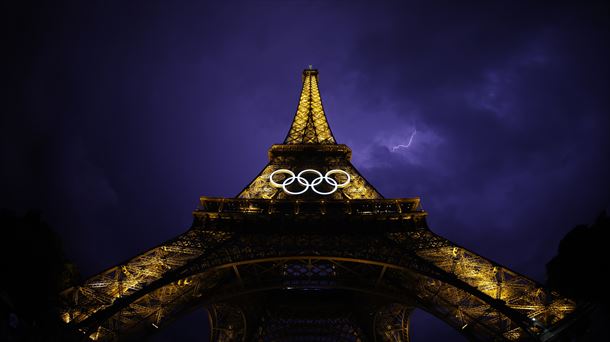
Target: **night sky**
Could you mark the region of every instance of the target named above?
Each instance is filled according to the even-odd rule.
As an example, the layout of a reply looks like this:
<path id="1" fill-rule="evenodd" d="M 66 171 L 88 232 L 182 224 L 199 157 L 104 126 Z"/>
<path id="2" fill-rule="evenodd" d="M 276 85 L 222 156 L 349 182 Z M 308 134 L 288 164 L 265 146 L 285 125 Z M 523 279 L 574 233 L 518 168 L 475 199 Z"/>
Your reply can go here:
<path id="1" fill-rule="evenodd" d="M 62 238 L 67 256 L 77 264 L 85 278 L 187 230 L 200 195 L 234 197 L 267 163 L 267 148 L 284 140 L 295 112 L 301 86 L 301 71 L 311 64 L 320 71 L 320 89 L 327 117 L 337 141 L 353 148 L 353 164 L 386 197 L 421 197 L 432 231 L 542 283 L 545 279 L 545 265 L 555 253 L 560 239 L 578 223 L 591 223 L 601 211 L 610 207 L 610 90 L 609 5 L 578 1 L 543 7 L 536 1 L 485 2 L 466 6 L 461 0 L 431 5 L 429 1 L 403 2 L 305 1 L 193 2 L 77 1 L 33 6 L 15 5 L 5 12 L 9 35 L 1 129 L 0 207 L 22 212 L 34 207 Z M 207 340 L 205 311 L 198 311 L 163 332 L 154 340 Z M 412 322 L 413 340 L 464 340 L 427 314 L 417 311 Z"/>

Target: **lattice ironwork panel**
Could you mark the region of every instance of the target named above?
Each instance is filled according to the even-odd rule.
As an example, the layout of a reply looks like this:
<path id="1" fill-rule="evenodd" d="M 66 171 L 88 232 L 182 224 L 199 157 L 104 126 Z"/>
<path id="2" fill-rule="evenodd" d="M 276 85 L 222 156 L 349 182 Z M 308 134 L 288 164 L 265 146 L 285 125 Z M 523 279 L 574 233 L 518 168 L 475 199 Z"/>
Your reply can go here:
<path id="1" fill-rule="evenodd" d="M 413 309 L 414 308 L 398 303 L 392 303 L 381 308 L 375 312 L 374 321 L 375 342 L 409 342 L 409 316 Z"/>
<path id="2" fill-rule="evenodd" d="M 212 305 L 209 311 L 210 317 L 211 341 L 220 342 L 241 342 L 246 340 L 246 336 L 247 320 L 243 311 L 238 306 L 225 303 L 218 303 Z"/>
<path id="3" fill-rule="evenodd" d="M 61 316 L 64 321 L 73 325 L 78 324 L 97 312 L 111 306 L 124 298 L 132 296 L 177 269 L 185 265 L 190 261 L 199 257 L 216 248 L 222 243 L 228 240 L 233 234 L 228 232 L 216 231 L 189 230 L 184 234 L 129 260 L 123 264 L 118 265 L 90 278 L 80 285 L 66 290 L 61 293 L 64 307 Z M 140 315 L 150 314 L 150 308 L 140 307 L 135 307 L 133 311 Z M 121 320 L 129 320 L 128 316 L 124 316 Z M 179 287 L 184 284 L 175 284 Z M 94 336 L 99 336 L 98 331 Z"/>
<path id="4" fill-rule="evenodd" d="M 426 261 L 493 300 L 500 306 L 509 308 L 515 312 L 514 317 L 494 317 L 499 313 L 492 308 L 487 308 L 482 304 L 478 308 L 466 299 L 470 298 L 467 293 L 447 291 L 438 280 L 430 282 L 429 288 L 438 287 L 439 293 L 446 290 L 445 299 L 453 297 L 453 301 L 463 301 L 468 305 L 459 305 L 457 311 L 459 316 L 467 314 L 480 320 L 487 320 L 497 325 L 496 331 L 502 331 L 505 338 L 517 340 L 529 334 L 540 335 L 545 329 L 561 320 L 576 309 L 575 303 L 569 299 L 561 297 L 556 293 L 548 291 L 541 285 L 517 273 L 454 244 L 428 231 L 420 231 L 417 238 L 439 242 L 432 245 L 421 244 L 414 248 L 412 241 L 399 233 L 388 234 L 391 238 L 400 243 Z M 464 323 L 464 329 L 468 328 L 468 323 Z"/>
<path id="5" fill-rule="evenodd" d="M 116 302 L 110 307 L 102 306 L 99 315 L 84 327 L 87 334 L 96 334 L 91 338 L 108 340 L 140 327 L 148 328 L 163 325 L 165 317 L 177 316 L 186 308 L 201 303 L 229 298 L 243 292 L 262 291 L 273 289 L 342 289 L 372 294 L 376 292 L 425 309 L 465 334 L 481 340 L 526 340 L 543 332 L 543 321 L 521 320 L 520 310 L 525 310 L 522 306 L 514 307 L 486 293 L 487 289 L 469 278 L 460 279 L 457 265 L 449 272 L 441 265 L 417 255 L 413 255 L 392 241 L 368 235 L 357 236 L 260 234 L 236 237 L 228 244 L 188 264 L 182 273 L 185 277 L 155 288 L 139 290 L 141 295 L 126 297 L 132 301 Z M 443 252 L 446 246 L 417 250 L 423 255 L 430 255 L 431 251 Z M 532 313 L 543 310 L 539 303 L 530 301 Z M 506 289 L 510 287 L 508 283 L 501 286 Z M 554 307 L 552 303 L 546 309 Z M 569 312 L 565 307 L 563 313 Z"/>
<path id="6" fill-rule="evenodd" d="M 291 127 L 284 143 L 287 144 L 335 144 L 335 140 L 328 124 L 323 108 L 318 86 L 318 74 L 317 70 L 305 70 L 303 74 L 303 85 L 296 113 Z"/>
<path id="7" fill-rule="evenodd" d="M 350 319 L 345 317 L 320 319 L 308 318 L 298 318 L 270 317 L 265 320 L 263 327 L 255 339 L 258 342 L 275 342 L 279 341 L 286 342 L 364 342 L 363 334 L 357 325 L 353 323 Z"/>

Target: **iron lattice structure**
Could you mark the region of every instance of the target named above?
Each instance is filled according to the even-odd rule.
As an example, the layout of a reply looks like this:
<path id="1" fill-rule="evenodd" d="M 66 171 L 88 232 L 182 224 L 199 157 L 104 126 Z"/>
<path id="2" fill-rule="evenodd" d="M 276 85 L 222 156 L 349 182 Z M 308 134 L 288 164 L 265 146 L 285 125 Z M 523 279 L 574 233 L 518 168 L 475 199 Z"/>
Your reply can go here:
<path id="1" fill-rule="evenodd" d="M 285 142 L 270 147 L 268 164 L 254 180 L 234 198 L 201 197 L 191 228 L 183 234 L 143 253 L 122 264 L 110 268 L 61 294 L 63 301 L 62 320 L 86 339 L 108 341 L 138 339 L 167 325 L 182 314 L 202 306 L 208 308 L 212 341 L 409 341 L 409 315 L 414 308 L 420 308 L 434 315 L 466 336 L 476 341 L 547 341 L 555 339 L 577 316 L 574 302 L 507 268 L 484 258 L 433 233 L 426 225 L 426 212 L 421 209 L 418 198 L 385 199 L 350 163 L 351 151 L 346 145 L 337 144 L 328 125 L 319 94 L 317 69 L 303 71 L 303 86 L 297 111 Z M 281 170 L 319 170 L 321 175 L 330 170 L 344 170 L 349 177 L 341 173 L 311 178 L 272 173 Z M 289 195 L 290 189 L 309 187 L 315 184 L 325 196 L 310 190 L 297 195 Z M 285 187 L 273 186 L 271 176 Z"/>

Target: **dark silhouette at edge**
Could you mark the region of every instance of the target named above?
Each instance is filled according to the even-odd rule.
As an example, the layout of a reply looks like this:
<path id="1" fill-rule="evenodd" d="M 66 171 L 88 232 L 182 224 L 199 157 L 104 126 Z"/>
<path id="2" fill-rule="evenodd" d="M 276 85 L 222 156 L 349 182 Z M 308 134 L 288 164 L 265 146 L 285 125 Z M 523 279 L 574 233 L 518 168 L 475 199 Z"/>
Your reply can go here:
<path id="1" fill-rule="evenodd" d="M 563 340 L 570 341 L 587 342 L 607 340 L 609 336 L 608 327 L 610 320 L 610 297 L 607 283 L 604 279 L 610 269 L 610 249 L 608 245 L 610 238 L 610 218 L 604 210 L 592 225 L 578 225 L 566 234 L 560 242 L 557 255 L 547 263 L 547 286 L 576 301 L 580 307 L 589 307 L 587 317 L 579 321 L 572 329 L 571 336 Z"/>
<path id="2" fill-rule="evenodd" d="M 21 217 L 8 210 L 0 209 L 0 226 L 2 237 L 0 241 L 0 263 L 2 274 L 0 285 L 0 312 L 2 319 L 0 326 L 0 341 L 59 341 L 72 340 L 71 334 L 65 330 L 57 312 L 58 302 L 58 294 L 61 290 L 78 283 L 78 272 L 75 266 L 65 258 L 59 237 L 41 218 L 40 213 L 30 211 Z"/>

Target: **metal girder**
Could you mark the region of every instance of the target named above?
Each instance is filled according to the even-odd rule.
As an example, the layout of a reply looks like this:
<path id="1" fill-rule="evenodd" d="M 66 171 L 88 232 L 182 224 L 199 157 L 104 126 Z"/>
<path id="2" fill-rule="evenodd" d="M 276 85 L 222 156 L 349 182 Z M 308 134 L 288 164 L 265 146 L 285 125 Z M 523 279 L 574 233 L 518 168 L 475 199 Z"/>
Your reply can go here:
<path id="1" fill-rule="evenodd" d="M 378 234 L 296 234 L 279 233 L 217 234 L 193 229 L 188 235 L 216 236 L 216 248 L 208 248 L 175 269 L 166 271 L 153 281 L 143 283 L 137 288 L 132 286 L 113 300 L 108 298 L 116 286 L 143 278 L 132 272 L 121 272 L 125 280 L 115 276 L 113 281 L 88 281 L 88 286 L 79 288 L 79 295 L 87 300 L 68 302 L 65 316 L 78 318 L 72 322 L 89 336 L 113 339 L 139 327 L 160 326 L 168 314 L 174 315 L 197 302 L 203 305 L 227 299 L 240 293 L 251 293 L 273 289 L 300 290 L 310 288 L 329 289 L 333 288 L 372 294 L 389 296 L 395 301 L 415 305 L 429 311 L 464 333 L 479 339 L 517 340 L 532 339 L 573 310 L 574 303 L 546 291 L 531 281 L 454 245 L 424 229 L 413 232 Z M 159 261 L 167 265 L 167 256 Z M 73 289 L 66 292 L 68 296 L 77 290 Z M 111 279 L 106 271 L 103 279 Z M 177 246 L 174 241 L 167 246 Z"/>

